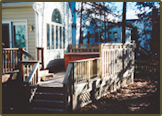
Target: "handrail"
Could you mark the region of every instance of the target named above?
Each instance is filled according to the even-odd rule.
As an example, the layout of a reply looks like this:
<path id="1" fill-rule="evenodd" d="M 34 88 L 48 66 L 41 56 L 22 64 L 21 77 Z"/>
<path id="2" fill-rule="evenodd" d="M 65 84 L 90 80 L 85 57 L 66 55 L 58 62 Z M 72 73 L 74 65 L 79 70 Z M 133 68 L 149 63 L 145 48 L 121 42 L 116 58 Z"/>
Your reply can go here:
<path id="1" fill-rule="evenodd" d="M 68 51 L 71 52 L 98 52 L 99 50 L 99 45 L 101 44 L 69 44 L 68 48 L 69 46 Z"/>
<path id="2" fill-rule="evenodd" d="M 84 59 L 80 60 L 70 61 L 70 63 L 82 62 L 85 61 L 90 61 L 98 59 L 102 59 L 99 57 L 97 57 L 95 58 Z"/>
<path id="3" fill-rule="evenodd" d="M 69 63 L 64 77 L 63 84 L 67 84 L 67 83 L 69 79 L 70 71 L 72 70 L 73 66 L 73 64 L 71 63 Z"/>
<path id="4" fill-rule="evenodd" d="M 19 75 L 21 76 L 19 76 L 22 81 L 25 82 L 30 83 L 32 85 L 36 85 L 39 81 L 38 77 L 39 79 L 39 62 L 37 61 L 20 61 L 19 64 Z"/>
<path id="5" fill-rule="evenodd" d="M 29 74 L 29 75 L 26 80 L 25 82 L 30 83 L 32 82 L 32 78 L 33 79 L 35 74 L 39 67 L 39 63 L 38 62 L 34 64 L 32 69 L 30 73 Z M 35 85 L 37 82 L 34 82 Z"/>
<path id="6" fill-rule="evenodd" d="M 34 60 L 34 56 L 33 56 L 29 53 L 24 50 L 22 50 L 22 54 L 26 55 L 27 56 L 32 60 Z"/>
<path id="7" fill-rule="evenodd" d="M 19 48 L 2 48 L 2 50 L 19 50 Z"/>

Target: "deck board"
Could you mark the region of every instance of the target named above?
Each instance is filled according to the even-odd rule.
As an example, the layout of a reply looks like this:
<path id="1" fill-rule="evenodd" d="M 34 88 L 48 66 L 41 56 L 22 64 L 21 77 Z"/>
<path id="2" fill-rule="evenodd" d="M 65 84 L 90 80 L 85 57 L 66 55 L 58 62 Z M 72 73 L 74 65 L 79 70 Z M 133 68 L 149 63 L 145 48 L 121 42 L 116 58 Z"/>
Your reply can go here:
<path id="1" fill-rule="evenodd" d="M 65 74 L 64 70 L 63 72 L 59 72 L 54 74 L 54 77 L 47 80 L 39 83 L 39 86 L 46 87 L 63 87 L 63 84 L 62 84 Z"/>

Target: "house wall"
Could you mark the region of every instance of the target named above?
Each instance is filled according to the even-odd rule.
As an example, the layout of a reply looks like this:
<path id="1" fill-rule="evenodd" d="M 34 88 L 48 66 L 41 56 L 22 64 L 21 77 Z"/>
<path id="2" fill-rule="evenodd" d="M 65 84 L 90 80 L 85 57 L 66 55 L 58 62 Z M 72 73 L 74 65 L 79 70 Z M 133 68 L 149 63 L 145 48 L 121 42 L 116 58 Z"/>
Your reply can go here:
<path id="1" fill-rule="evenodd" d="M 64 53 L 66 53 L 67 52 L 68 44 L 71 44 L 72 42 L 72 31 L 71 26 L 72 20 L 72 16 L 70 8 L 68 2 L 45 2 L 44 4 L 43 19 L 39 19 L 43 22 L 41 43 L 41 47 L 44 47 L 45 52 L 44 54 L 45 64 L 45 68 L 47 68 L 51 66 L 53 61 L 59 59 L 63 59 L 64 57 Z M 54 9 L 58 9 L 60 13 L 62 22 L 63 23 L 59 25 L 63 25 L 61 26 L 65 27 L 65 49 L 47 49 L 47 24 L 52 24 L 56 25 L 52 22 L 52 14 L 54 10 Z M 39 26 L 40 28 L 42 25 L 41 23 Z"/>
<path id="2" fill-rule="evenodd" d="M 114 26 L 114 27 L 109 29 L 110 30 L 106 32 L 106 36 L 108 36 L 108 32 L 111 32 L 112 36 L 112 40 L 114 38 L 113 35 L 114 32 L 117 32 L 117 41 L 115 42 L 116 41 L 111 41 L 111 43 L 122 43 L 122 27 L 120 26 Z M 131 28 L 127 27 L 126 26 L 125 37 L 125 42 L 127 43 L 131 43 Z M 86 29 L 85 27 L 84 31 L 83 36 L 87 36 L 88 32 L 91 34 L 95 34 L 94 30 L 92 26 L 91 25 L 89 29 Z M 87 44 L 88 41 L 86 37 L 83 41 L 84 44 Z M 102 28 L 102 26 L 100 27 L 97 29 L 96 28 L 96 32 L 100 32 L 102 30 L 99 28 Z M 95 36 L 91 42 L 94 43 L 95 43 Z M 100 39 L 99 37 L 98 40 Z M 107 27 L 108 28 L 108 24 Z M 104 31 L 103 33 L 105 33 Z M 104 30 L 104 27 L 103 28 Z"/>
<path id="3" fill-rule="evenodd" d="M 16 7 L 8 8 L 10 7 L 4 8 L 2 8 L 2 21 L 9 21 L 13 22 L 14 21 L 18 21 L 18 22 L 22 20 L 28 21 L 27 22 L 27 30 L 29 25 L 33 25 L 35 27 L 35 14 L 33 9 L 32 8 L 32 4 L 31 6 L 25 7 Z M 34 30 L 30 32 L 31 31 L 27 31 L 28 45 L 28 52 L 34 56 L 35 58 L 36 56 L 36 48 L 35 44 L 36 46 L 35 35 L 35 29 Z"/>

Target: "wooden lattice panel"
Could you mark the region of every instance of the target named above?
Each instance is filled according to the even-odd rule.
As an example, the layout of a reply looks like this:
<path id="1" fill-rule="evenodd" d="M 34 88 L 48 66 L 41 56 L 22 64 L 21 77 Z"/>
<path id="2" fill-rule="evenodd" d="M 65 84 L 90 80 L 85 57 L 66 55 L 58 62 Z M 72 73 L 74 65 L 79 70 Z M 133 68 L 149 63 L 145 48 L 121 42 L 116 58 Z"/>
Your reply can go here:
<path id="1" fill-rule="evenodd" d="M 85 103 L 90 101 L 90 92 L 85 92 L 87 93 L 82 93 L 79 97 L 79 102 L 81 103 Z"/>

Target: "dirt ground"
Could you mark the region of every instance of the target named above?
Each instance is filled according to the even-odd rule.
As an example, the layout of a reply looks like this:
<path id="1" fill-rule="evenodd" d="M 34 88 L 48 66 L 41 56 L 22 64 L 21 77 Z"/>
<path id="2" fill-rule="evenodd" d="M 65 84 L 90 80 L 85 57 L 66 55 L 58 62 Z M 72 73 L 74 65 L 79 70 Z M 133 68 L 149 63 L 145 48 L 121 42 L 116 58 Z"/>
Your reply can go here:
<path id="1" fill-rule="evenodd" d="M 160 114 L 160 100 L 159 79 L 157 79 L 157 77 L 153 75 L 148 75 L 144 74 L 142 75 L 136 75 L 134 81 L 134 83 L 126 87 L 122 88 L 115 92 L 108 94 L 105 96 L 81 108 L 74 111 L 74 114 Z"/>

